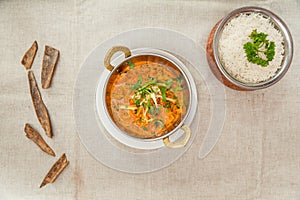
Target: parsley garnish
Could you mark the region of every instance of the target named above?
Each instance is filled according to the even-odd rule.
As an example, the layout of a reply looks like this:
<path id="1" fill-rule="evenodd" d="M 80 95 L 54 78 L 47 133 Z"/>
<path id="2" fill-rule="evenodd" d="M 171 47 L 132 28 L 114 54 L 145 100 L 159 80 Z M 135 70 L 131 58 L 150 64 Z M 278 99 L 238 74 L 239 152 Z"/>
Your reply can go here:
<path id="1" fill-rule="evenodd" d="M 257 30 L 253 30 L 250 36 L 249 36 L 252 40 L 252 42 L 249 42 L 245 43 L 243 47 L 247 56 L 247 60 L 252 63 L 265 67 L 269 64 L 269 61 L 272 61 L 274 57 L 275 53 L 275 43 L 270 41 L 266 39 L 268 35 L 262 32 L 257 34 Z"/>
<path id="2" fill-rule="evenodd" d="M 132 61 L 133 60 L 128 60 L 128 64 L 131 70 L 132 69 L 136 66 L 135 65 Z"/>

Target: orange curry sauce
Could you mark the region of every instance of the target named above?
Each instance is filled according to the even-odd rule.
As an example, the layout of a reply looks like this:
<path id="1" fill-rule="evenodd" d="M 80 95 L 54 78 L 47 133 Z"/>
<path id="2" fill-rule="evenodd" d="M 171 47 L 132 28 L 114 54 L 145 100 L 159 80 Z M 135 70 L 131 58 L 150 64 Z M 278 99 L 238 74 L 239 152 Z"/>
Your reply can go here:
<path id="1" fill-rule="evenodd" d="M 119 128 L 131 136 L 139 138 L 156 138 L 164 135 L 174 129 L 182 120 L 185 115 L 189 101 L 189 94 L 184 77 L 174 64 L 162 58 L 155 56 L 148 55 L 135 57 L 123 63 L 111 76 L 108 82 L 106 90 L 106 104 L 110 115 L 112 119 Z M 149 97 L 147 104 L 143 103 L 144 107 L 139 104 L 146 101 L 142 98 L 137 100 L 136 96 L 141 97 L 136 93 L 149 83 L 149 81 L 154 80 L 157 82 L 152 85 L 149 84 L 148 88 L 160 88 L 160 90 L 156 89 L 155 99 Z M 164 88 L 156 86 L 165 84 L 168 83 L 168 87 L 165 92 L 165 99 L 161 92 Z"/>

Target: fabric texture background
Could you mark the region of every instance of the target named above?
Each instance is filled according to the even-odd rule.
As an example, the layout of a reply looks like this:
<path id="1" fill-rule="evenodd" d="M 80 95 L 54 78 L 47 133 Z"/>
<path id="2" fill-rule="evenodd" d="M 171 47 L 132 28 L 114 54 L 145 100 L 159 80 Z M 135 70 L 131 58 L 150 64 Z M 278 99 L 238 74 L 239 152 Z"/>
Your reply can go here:
<path id="1" fill-rule="evenodd" d="M 0 126 L 1 130 L 0 151 L 0 199 L 52 199 L 179 199 L 205 199 L 209 200 L 224 199 L 287 199 L 300 200 L 300 195 L 300 85 L 300 63 L 298 46 L 300 46 L 300 4 L 298 0 L 282 1 L 276 0 L 226 1 L 179 1 L 173 0 L 159 1 L 122 0 L 60 1 L 24 1 L 0 1 L 0 64 L 1 70 L 0 89 Z M 73 87 L 82 62 L 91 50 L 103 41 L 119 33 L 136 28 L 151 27 L 165 28 L 181 32 L 196 41 L 204 48 L 211 28 L 224 16 L 232 10 L 246 5 L 259 6 L 269 9 L 281 17 L 289 27 L 294 40 L 294 59 L 288 72 L 282 80 L 272 87 L 263 90 L 251 92 L 240 92 L 226 88 L 226 118 L 221 138 L 211 153 L 203 160 L 198 159 L 199 148 L 203 139 L 203 133 L 197 136 L 191 148 L 174 164 L 157 172 L 136 175 L 117 172 L 106 167 L 92 158 L 81 143 L 75 129 L 72 108 Z M 27 72 L 20 62 L 24 53 L 35 39 L 38 43 L 39 48 L 32 67 L 37 80 L 40 80 L 42 59 L 45 45 L 50 45 L 60 50 L 61 54 L 50 89 L 43 91 L 38 81 L 43 98 L 51 116 L 54 139 L 46 138 L 34 112 L 28 89 Z M 50 167 L 64 151 L 71 163 L 55 182 L 40 189 L 39 185 Z M 57 154 L 56 158 L 51 157 L 41 151 L 25 137 L 24 128 L 25 123 L 31 123 L 40 133 Z"/>

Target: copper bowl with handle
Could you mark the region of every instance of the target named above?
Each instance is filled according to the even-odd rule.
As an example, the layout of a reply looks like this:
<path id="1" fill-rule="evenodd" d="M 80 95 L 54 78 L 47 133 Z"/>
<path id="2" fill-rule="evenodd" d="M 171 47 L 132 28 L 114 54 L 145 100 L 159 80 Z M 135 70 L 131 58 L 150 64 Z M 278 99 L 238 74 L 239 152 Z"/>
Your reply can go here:
<path id="1" fill-rule="evenodd" d="M 146 142 L 162 140 L 164 145 L 171 148 L 179 148 L 183 147 L 188 143 L 191 133 L 190 126 L 195 115 L 197 106 L 197 92 L 195 83 L 191 74 L 186 66 L 175 56 L 167 51 L 150 48 L 142 48 L 130 50 L 129 48 L 122 46 L 114 46 L 107 53 L 104 62 L 105 70 L 107 75 L 102 79 L 100 81 L 96 92 L 97 112 L 108 132 L 113 133 L 114 136 L 122 135 L 131 139 Z M 130 76 L 127 74 L 133 73 L 141 67 L 147 62 L 151 71 L 156 66 L 167 67 L 179 74 L 182 78 L 185 86 L 183 98 L 185 109 L 185 111 L 180 120 L 178 120 L 169 126 L 162 134 L 150 136 L 141 135 L 138 131 L 133 132 L 134 128 L 129 129 L 131 124 L 121 123 L 118 120 L 119 116 L 116 116 L 116 111 L 120 111 L 119 107 L 116 109 L 112 102 L 112 96 L 116 90 L 113 84 L 119 81 L 120 76 Z M 169 138 L 170 136 L 179 131 L 183 132 L 183 135 L 178 140 L 171 142 Z M 131 85 L 136 82 L 129 79 L 123 85 Z M 126 116 L 130 116 L 130 110 L 122 111 Z M 123 95 L 121 100 L 125 102 L 128 95 Z M 140 76 L 146 77 L 150 75 L 145 73 Z M 161 75 L 157 74 L 158 81 Z M 131 69 L 132 63 L 135 67 Z M 124 78 L 121 80 L 127 80 Z"/>

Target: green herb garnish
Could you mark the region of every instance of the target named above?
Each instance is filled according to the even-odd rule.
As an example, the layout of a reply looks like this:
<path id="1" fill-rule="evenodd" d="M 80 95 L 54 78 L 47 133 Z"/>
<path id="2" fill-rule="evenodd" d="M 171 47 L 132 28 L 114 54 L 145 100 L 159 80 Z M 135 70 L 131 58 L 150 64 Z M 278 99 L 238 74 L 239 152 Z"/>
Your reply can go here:
<path id="1" fill-rule="evenodd" d="M 169 79 L 164 82 L 155 84 L 158 85 L 156 86 L 167 88 L 165 89 L 170 89 L 172 85 L 173 81 L 173 79 Z"/>
<path id="2" fill-rule="evenodd" d="M 134 102 L 137 107 L 140 106 L 141 100 L 142 99 L 135 99 L 135 101 Z"/>
<path id="3" fill-rule="evenodd" d="M 132 69 L 136 66 L 135 65 L 132 61 L 133 60 L 128 60 L 128 64 L 131 70 Z"/>
<path id="4" fill-rule="evenodd" d="M 155 123 L 154 121 L 156 128 L 159 126 L 161 126 L 163 129 L 165 126 L 165 124 L 160 120 L 155 120 Z"/>
<path id="5" fill-rule="evenodd" d="M 162 87 L 160 88 L 162 99 L 165 103 L 166 101 L 166 88 L 165 87 Z"/>
<path id="6" fill-rule="evenodd" d="M 143 77 L 139 73 L 138 77 L 138 81 L 134 84 L 129 86 L 135 93 L 131 96 L 130 105 L 121 105 L 119 109 L 125 109 L 133 111 L 138 118 L 139 122 L 138 122 L 141 127 L 149 123 L 154 120 L 153 116 L 158 116 L 160 112 L 160 106 L 166 108 L 166 112 L 170 112 L 170 110 L 177 102 L 178 97 L 176 97 L 170 89 L 173 83 L 173 79 L 169 79 L 163 82 L 158 82 L 157 78 L 153 78 L 148 76 L 147 80 L 143 84 Z M 158 123 L 160 122 L 155 122 Z"/>
<path id="7" fill-rule="evenodd" d="M 150 105 L 148 113 L 149 112 L 153 117 L 155 114 L 155 110 L 153 106 L 151 105 Z"/>
<path id="8" fill-rule="evenodd" d="M 171 88 L 173 81 L 173 79 L 169 79 L 165 81 L 166 87 L 167 89 Z"/>
<path id="9" fill-rule="evenodd" d="M 150 85 L 152 85 L 156 83 L 157 81 L 157 79 L 155 78 L 149 78 L 149 80 L 144 84 L 139 86 L 141 87 L 137 88 L 139 92 L 140 91 L 141 91 L 148 87 Z"/>
<path id="10" fill-rule="evenodd" d="M 171 108 L 171 102 L 169 101 L 167 101 L 165 105 L 162 107 L 167 108 Z"/>
<path id="11" fill-rule="evenodd" d="M 253 30 L 250 36 L 249 36 L 252 40 L 252 42 L 249 42 L 245 43 L 243 47 L 247 56 L 247 60 L 252 63 L 265 67 L 269 64 L 269 61 L 272 61 L 274 57 L 275 53 L 275 43 L 270 41 L 266 39 L 268 35 L 262 32 L 257 34 L 257 30 Z"/>
<path id="12" fill-rule="evenodd" d="M 177 77 L 177 78 L 172 79 L 175 80 L 177 84 L 180 84 L 182 82 L 182 78 L 181 77 Z"/>
<path id="13" fill-rule="evenodd" d="M 178 107 L 179 107 L 183 106 L 179 103 L 174 104 Z"/>
<path id="14" fill-rule="evenodd" d="M 136 90 L 141 86 L 142 82 L 142 75 L 139 74 L 138 77 L 138 82 L 136 83 L 132 86 L 131 87 L 132 90 Z"/>
<path id="15" fill-rule="evenodd" d="M 182 87 L 180 86 L 178 86 L 173 89 L 174 92 L 181 91 L 182 89 Z"/>

